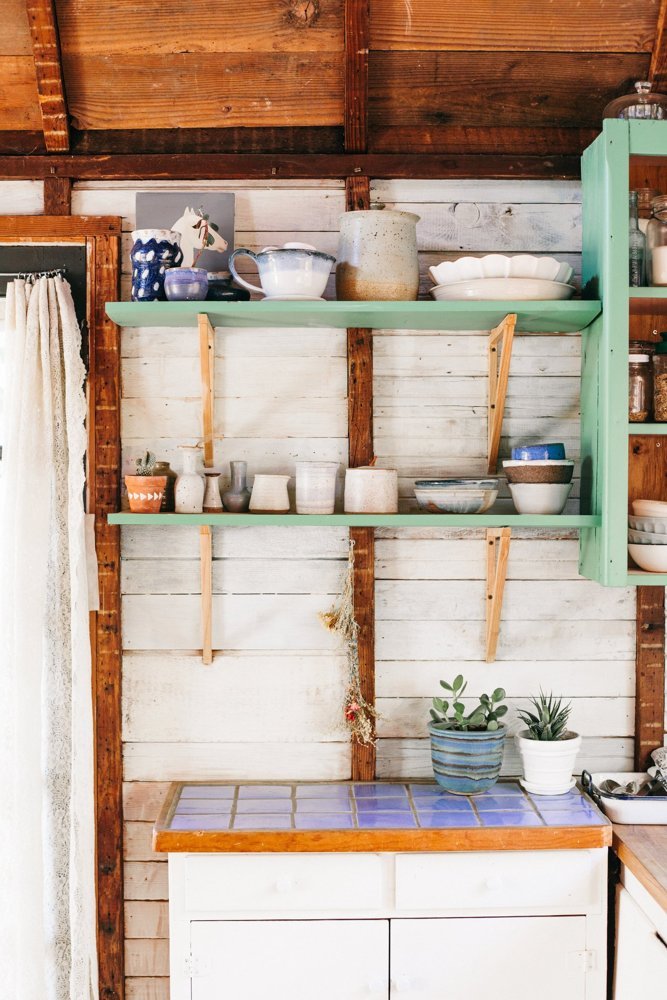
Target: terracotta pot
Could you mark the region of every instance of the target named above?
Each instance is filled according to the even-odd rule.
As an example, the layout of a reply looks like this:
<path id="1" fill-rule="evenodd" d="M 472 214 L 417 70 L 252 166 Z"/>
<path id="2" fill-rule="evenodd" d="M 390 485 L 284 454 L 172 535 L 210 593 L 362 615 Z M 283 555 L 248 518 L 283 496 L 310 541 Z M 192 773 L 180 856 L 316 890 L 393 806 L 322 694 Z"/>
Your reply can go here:
<path id="1" fill-rule="evenodd" d="M 127 489 L 130 508 L 132 513 L 159 513 L 166 488 L 167 476 L 125 476 L 125 484 Z"/>

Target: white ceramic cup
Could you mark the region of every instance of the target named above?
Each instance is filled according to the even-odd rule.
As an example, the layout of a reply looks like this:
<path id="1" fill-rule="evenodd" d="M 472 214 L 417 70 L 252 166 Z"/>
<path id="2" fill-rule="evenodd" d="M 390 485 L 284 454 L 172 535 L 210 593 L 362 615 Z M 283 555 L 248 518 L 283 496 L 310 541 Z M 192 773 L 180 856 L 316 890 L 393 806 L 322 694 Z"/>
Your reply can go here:
<path id="1" fill-rule="evenodd" d="M 338 470 L 338 463 L 328 462 L 296 462 L 296 509 L 298 514 L 330 514 L 334 513 L 335 501 L 336 478 Z"/>
<path id="2" fill-rule="evenodd" d="M 344 509 L 346 513 L 398 513 L 398 479 L 396 470 L 388 469 L 378 469 L 374 467 L 359 467 L 346 470 L 345 480 Z"/>

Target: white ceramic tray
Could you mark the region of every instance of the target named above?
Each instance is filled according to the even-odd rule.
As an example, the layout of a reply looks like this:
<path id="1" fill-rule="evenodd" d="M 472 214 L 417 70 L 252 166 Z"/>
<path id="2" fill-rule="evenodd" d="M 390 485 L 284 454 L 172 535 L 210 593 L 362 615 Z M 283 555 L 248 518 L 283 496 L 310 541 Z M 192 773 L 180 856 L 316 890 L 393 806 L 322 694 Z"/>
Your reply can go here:
<path id="1" fill-rule="evenodd" d="M 614 823 L 642 825 L 667 825 L 667 796 L 635 797 L 620 798 L 598 791 L 600 783 L 610 778 L 624 785 L 634 780 L 644 780 L 647 774 L 643 772 L 599 772 L 590 774 L 584 770 L 582 777 L 582 785 L 586 791 Z M 589 788 L 586 775 L 590 777 L 594 787 Z"/>
<path id="2" fill-rule="evenodd" d="M 523 278 L 479 278 L 448 284 L 437 285 L 430 289 L 430 293 L 435 300 L 516 301 L 565 300 L 571 298 L 575 290 L 572 285 L 543 279 Z"/>

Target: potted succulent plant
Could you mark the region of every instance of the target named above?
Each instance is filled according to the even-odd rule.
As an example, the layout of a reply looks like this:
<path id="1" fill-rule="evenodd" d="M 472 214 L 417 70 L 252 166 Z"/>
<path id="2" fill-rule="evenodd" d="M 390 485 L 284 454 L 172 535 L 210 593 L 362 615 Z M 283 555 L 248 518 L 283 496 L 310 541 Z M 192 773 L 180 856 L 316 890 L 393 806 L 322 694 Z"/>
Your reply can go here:
<path id="1" fill-rule="evenodd" d="M 433 769 L 436 782 L 450 792 L 467 795 L 485 791 L 495 784 L 500 774 L 506 731 L 505 725 L 499 721 L 507 712 L 504 689 L 498 688 L 490 695 L 482 694 L 477 705 L 468 714 L 461 698 L 467 686 L 461 674 L 450 684 L 441 680 L 440 684 L 449 694 L 448 699 L 434 698 L 429 728 Z"/>
<path id="2" fill-rule="evenodd" d="M 539 697 L 530 699 L 535 711 L 521 711 L 517 714 L 527 728 L 517 734 L 517 741 L 522 761 L 525 788 L 533 794 L 558 795 L 566 793 L 573 785 L 573 774 L 576 758 L 581 746 L 581 736 L 567 728 L 572 706 L 570 702 L 563 704 L 562 698 L 540 692 Z"/>
<path id="3" fill-rule="evenodd" d="M 167 480 L 167 475 L 154 475 L 156 463 L 155 455 L 148 451 L 145 455 L 136 460 L 136 475 L 125 475 L 125 484 L 127 488 L 130 510 L 135 513 L 159 513 L 166 488 Z"/>

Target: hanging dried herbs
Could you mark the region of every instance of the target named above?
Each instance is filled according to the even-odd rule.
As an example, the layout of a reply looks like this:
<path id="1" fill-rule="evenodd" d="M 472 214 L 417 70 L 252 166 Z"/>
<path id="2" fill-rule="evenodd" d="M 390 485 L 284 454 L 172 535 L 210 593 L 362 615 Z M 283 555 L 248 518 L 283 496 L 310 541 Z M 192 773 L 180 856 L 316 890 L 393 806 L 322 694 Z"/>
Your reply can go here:
<path id="1" fill-rule="evenodd" d="M 354 542 L 350 541 L 348 563 L 341 594 L 336 604 L 327 612 L 319 615 L 327 630 L 337 633 L 345 647 L 348 666 L 348 683 L 344 707 L 344 717 L 348 729 L 359 743 L 370 745 L 375 744 L 375 731 L 374 720 L 378 717 L 374 707 L 365 700 L 361 692 L 359 672 L 358 638 L 359 626 L 354 617 Z"/>

